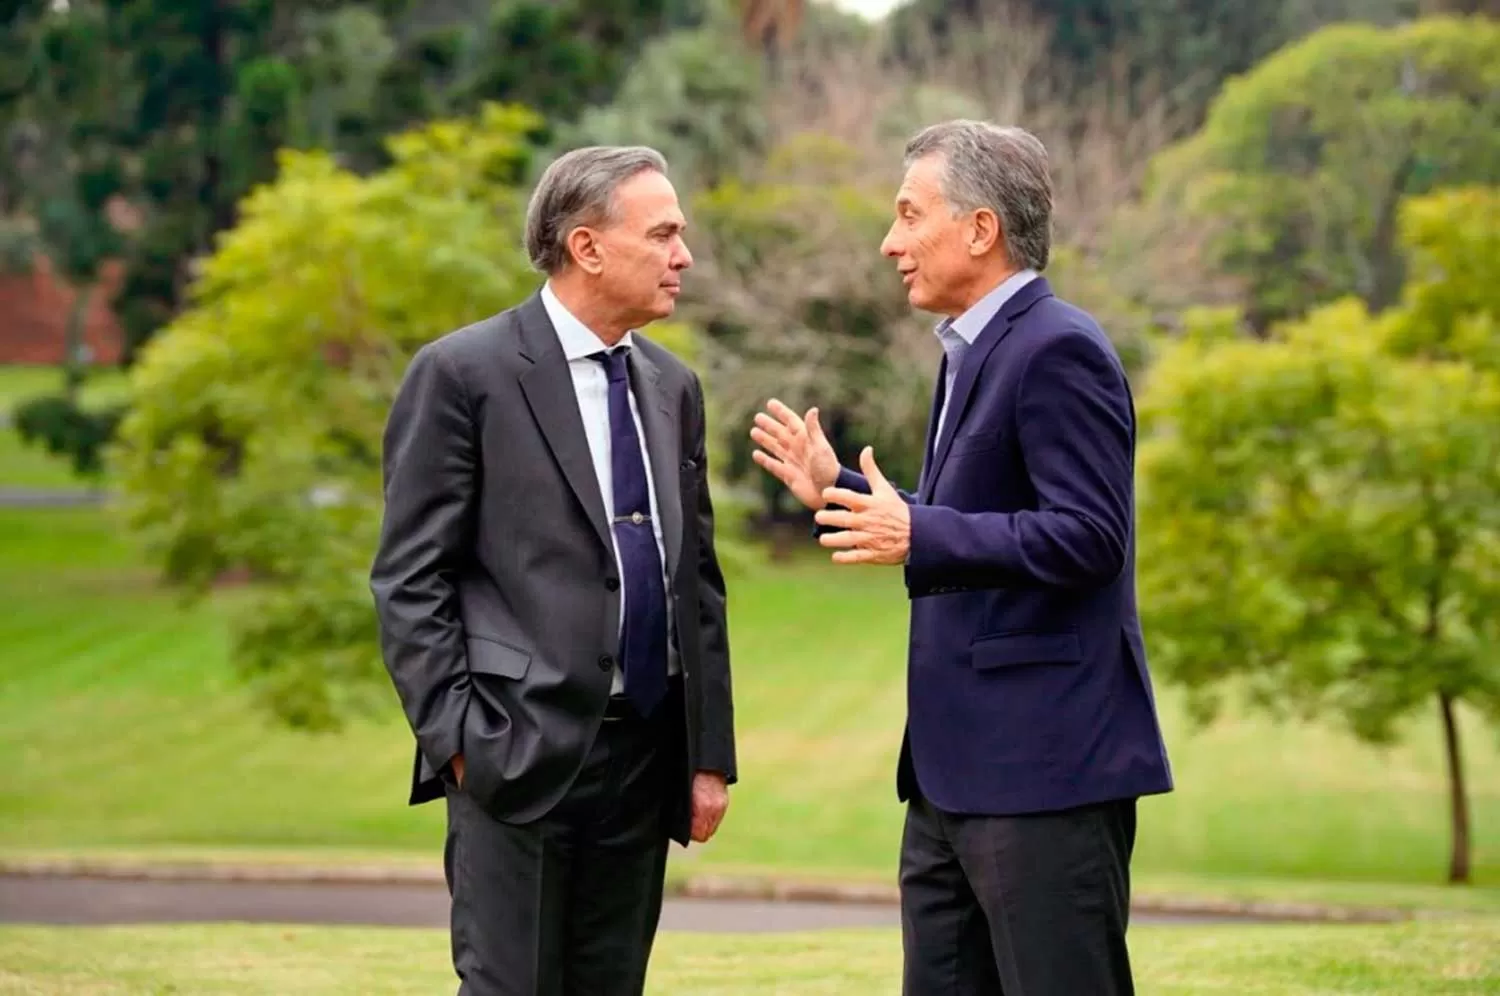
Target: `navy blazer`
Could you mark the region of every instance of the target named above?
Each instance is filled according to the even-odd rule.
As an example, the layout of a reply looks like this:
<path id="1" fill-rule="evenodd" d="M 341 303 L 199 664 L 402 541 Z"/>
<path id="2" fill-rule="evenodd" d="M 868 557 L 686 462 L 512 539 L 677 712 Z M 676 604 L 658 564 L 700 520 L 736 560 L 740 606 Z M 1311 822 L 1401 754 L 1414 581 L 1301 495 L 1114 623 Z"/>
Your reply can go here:
<path id="1" fill-rule="evenodd" d="M 947 370 L 940 372 L 919 491 L 902 495 L 911 505 L 911 546 L 905 574 L 911 605 L 908 669 L 908 719 L 898 770 L 898 797 L 904 801 L 918 791 L 943 811 L 1008 816 L 1171 791 L 1172 777 L 1156 714 L 1138 615 L 1134 579 L 1134 407 L 1125 373 L 1112 344 L 1088 314 L 1056 298 L 1040 276 L 1006 302 L 961 360 L 941 438 L 932 439 Z M 868 493 L 865 477 L 845 469 L 839 486 Z"/>

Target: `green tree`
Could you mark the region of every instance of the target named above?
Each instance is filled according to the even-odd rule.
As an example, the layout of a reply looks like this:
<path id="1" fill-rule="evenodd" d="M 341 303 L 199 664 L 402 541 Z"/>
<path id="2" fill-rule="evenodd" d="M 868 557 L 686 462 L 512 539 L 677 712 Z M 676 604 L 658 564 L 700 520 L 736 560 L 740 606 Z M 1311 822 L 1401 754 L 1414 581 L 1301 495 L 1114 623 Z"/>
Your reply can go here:
<path id="1" fill-rule="evenodd" d="M 24 440 L 72 457 L 76 470 L 88 476 L 100 471 L 100 453 L 119 412 L 87 412 L 78 405 L 78 392 L 90 362 L 84 342 L 86 319 L 107 262 L 118 254 L 124 241 L 109 212 L 124 188 L 128 166 L 117 141 L 117 117 L 131 89 L 116 29 L 103 5 L 81 2 L 62 10 L 40 7 L 18 9 L 0 27 L 0 52 L 13 61 L 0 76 L 0 120 L 9 154 L 0 175 L 8 203 L 0 204 L 0 239 L 7 243 L 0 265 L 13 270 L 43 265 L 74 294 L 66 323 L 61 390 L 22 402 L 15 412 L 16 427 Z"/>
<path id="2" fill-rule="evenodd" d="M 691 212 L 699 264 L 689 275 L 687 311 L 706 336 L 706 358 L 724 418 L 742 428 L 772 395 L 799 409 L 818 404 L 835 447 L 852 465 L 863 443 L 875 445 L 883 471 L 912 483 L 918 474 L 939 348 L 928 321 L 914 315 L 889 262 L 877 249 L 891 221 L 891 189 L 882 173 L 869 171 L 857 150 L 828 136 L 806 134 L 778 146 L 751 181 L 732 180 L 696 197 Z M 732 472 L 753 474 L 765 488 L 773 513 L 783 492 L 750 464 L 746 432 L 730 436 Z"/>
<path id="3" fill-rule="evenodd" d="M 1246 71 L 1285 44 L 1328 24 L 1356 21 L 1387 25 L 1422 14 L 1423 0 L 1259 0 L 1250 4 L 1223 0 L 914 0 L 892 14 L 891 46 L 902 59 L 912 63 L 973 44 L 993 46 L 992 37 L 1030 23 L 1044 28 L 1047 85 L 1068 90 L 1111 77 L 1144 97 L 1165 99 L 1187 127 L 1195 127 L 1224 80 Z"/>
<path id="4" fill-rule="evenodd" d="M 193 287 L 190 306 L 145 348 L 131 376 L 132 406 L 120 429 L 115 456 L 126 512 L 169 580 L 194 596 L 204 594 L 226 571 L 250 576 L 256 584 L 235 632 L 234 659 L 281 717 L 301 727 L 328 727 L 372 692 L 384 691 L 365 578 L 380 519 L 380 437 L 387 409 L 407 360 L 425 341 L 519 301 L 536 283 L 519 245 L 524 203 L 519 187 L 540 121 L 525 110 L 489 105 L 474 119 L 438 121 L 390 140 L 391 167 L 366 179 L 340 168 L 323 152 L 283 152 L 278 180 L 253 192 Z"/>
<path id="5" fill-rule="evenodd" d="M 1424 704 L 1436 705 L 1443 725 L 1449 774 L 1452 835 L 1449 881 L 1470 880 L 1470 829 L 1459 726 L 1460 703 L 1500 723 L 1500 474 L 1500 190 L 1453 190 L 1407 203 L 1401 225 L 1412 273 L 1399 307 L 1375 317 L 1357 298 L 1334 302 L 1256 342 L 1237 334 L 1232 316 L 1197 315 L 1190 335 L 1166 348 L 1151 374 L 1140 413 L 1151 438 L 1141 447 L 1142 597 L 1162 673 L 1187 688 L 1195 711 L 1205 721 L 1216 713 L 1227 684 L 1248 690 L 1252 703 L 1277 712 L 1336 712 L 1361 739 L 1388 742 L 1399 720 Z"/>
<path id="6" fill-rule="evenodd" d="M 1211 232 L 1208 250 L 1215 265 L 1242 281 L 1246 314 L 1256 330 L 1348 294 L 1356 294 L 1375 312 L 1398 300 L 1403 276 L 1396 221 L 1400 200 L 1455 184 L 1500 182 L 1500 23 L 1483 17 L 1441 17 L 1389 29 L 1353 24 L 1329 27 L 1276 53 L 1248 74 L 1227 83 L 1197 135 L 1161 155 L 1153 170 L 1153 198 L 1177 207 L 1186 227 Z"/>
<path id="7" fill-rule="evenodd" d="M 764 154 L 768 130 L 763 104 L 764 90 L 760 64 L 735 36 L 716 26 L 670 33 L 647 44 L 623 81 L 612 103 L 587 109 L 574 125 L 561 127 L 557 142 L 561 150 L 596 144 L 647 144 L 667 155 L 675 184 L 684 192 L 713 186 L 731 179 Z"/>
<path id="8" fill-rule="evenodd" d="M 672 29 L 694 26 L 703 17 L 705 5 L 698 0 L 500 0 L 493 5 L 486 24 L 466 32 L 455 85 L 461 100 L 487 99 L 516 101 L 536 108 L 553 121 L 572 121 L 588 106 L 609 103 L 645 42 Z"/>

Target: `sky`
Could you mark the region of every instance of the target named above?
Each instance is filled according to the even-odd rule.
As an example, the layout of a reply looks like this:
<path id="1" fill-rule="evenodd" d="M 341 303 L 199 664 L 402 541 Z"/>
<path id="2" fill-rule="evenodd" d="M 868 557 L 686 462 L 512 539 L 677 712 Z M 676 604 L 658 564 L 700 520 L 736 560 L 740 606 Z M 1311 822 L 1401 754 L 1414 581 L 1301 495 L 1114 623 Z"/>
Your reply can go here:
<path id="1" fill-rule="evenodd" d="M 827 0 L 835 6 L 845 10 L 872 18 L 882 17 L 905 0 Z"/>

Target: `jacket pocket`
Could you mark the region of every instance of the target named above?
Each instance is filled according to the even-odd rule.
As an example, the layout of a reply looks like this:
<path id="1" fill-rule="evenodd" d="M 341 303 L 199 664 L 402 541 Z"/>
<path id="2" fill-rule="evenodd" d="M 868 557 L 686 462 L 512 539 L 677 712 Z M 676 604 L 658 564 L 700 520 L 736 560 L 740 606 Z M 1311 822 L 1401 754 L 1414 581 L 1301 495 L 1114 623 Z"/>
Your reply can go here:
<path id="1" fill-rule="evenodd" d="M 1075 664 L 1082 661 L 1081 643 L 1076 632 L 1012 632 L 983 636 L 976 639 L 971 648 L 971 663 L 975 669 L 986 669 L 1033 664 Z"/>
<path id="2" fill-rule="evenodd" d="M 521 679 L 527 672 L 531 659 L 530 654 L 493 639 L 470 636 L 467 640 L 468 666 L 471 672 L 494 675 L 511 679 Z"/>
<path id="3" fill-rule="evenodd" d="M 982 430 L 957 437 L 951 442 L 948 454 L 949 459 L 959 455 L 985 453 L 1000 449 L 1004 442 L 1003 438 L 999 433 L 988 430 Z"/>

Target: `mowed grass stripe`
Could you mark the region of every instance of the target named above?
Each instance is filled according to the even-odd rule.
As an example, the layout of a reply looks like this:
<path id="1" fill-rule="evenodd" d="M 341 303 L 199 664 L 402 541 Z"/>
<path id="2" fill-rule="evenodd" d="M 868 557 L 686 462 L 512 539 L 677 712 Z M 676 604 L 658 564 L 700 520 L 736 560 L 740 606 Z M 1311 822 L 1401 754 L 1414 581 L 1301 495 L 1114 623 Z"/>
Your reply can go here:
<path id="1" fill-rule="evenodd" d="M 102 928 L 0 928 L 0 988 L 45 996 L 85 993 L 156 993 L 393 996 L 451 990 L 454 986 L 445 931 L 333 927 L 211 925 L 207 926 Z M 1500 919 L 1375 926 L 1139 927 L 1131 931 L 1131 956 L 1139 991 L 1157 996 L 1410 996 L 1477 996 L 1500 988 Z M 796 996 L 900 993 L 900 933 L 890 930 L 845 930 L 810 933 L 727 935 L 664 932 L 657 941 L 646 990 L 660 996 Z"/>
<path id="2" fill-rule="evenodd" d="M 330 737 L 300 734 L 269 723 L 228 667 L 225 619 L 237 592 L 182 612 L 170 596 L 141 583 L 142 567 L 116 524 L 97 509 L 0 511 L 0 537 L 22 536 L 20 547 L 0 546 L 0 721 L 0 849 L 275 848 L 410 850 L 435 855 L 443 821 L 440 807 L 405 807 L 412 744 L 392 691 L 383 715 Z M 709 847 L 675 855 L 697 869 L 761 869 L 891 878 L 902 816 L 892 785 L 904 707 L 906 603 L 897 572 L 832 568 L 816 553 L 792 566 L 760 569 L 731 585 L 731 615 L 741 775 L 723 831 Z M 1447 856 L 1447 814 L 1439 731 L 1430 711 L 1412 719 L 1400 744 L 1384 751 L 1362 745 L 1327 725 L 1276 724 L 1244 714 L 1206 733 L 1190 734 L 1178 694 L 1164 688 L 1159 694 L 1179 791 L 1141 803 L 1136 865 L 1139 880 L 1194 877 L 1226 883 L 1264 879 L 1439 884 Z M 1480 883 L 1500 884 L 1500 756 L 1494 739 L 1466 714 L 1465 745 L 1474 811 L 1475 873 Z M 1500 907 L 1500 889 L 1469 892 L 1461 901 Z M 108 572 L 134 579 L 111 588 L 97 583 Z"/>

